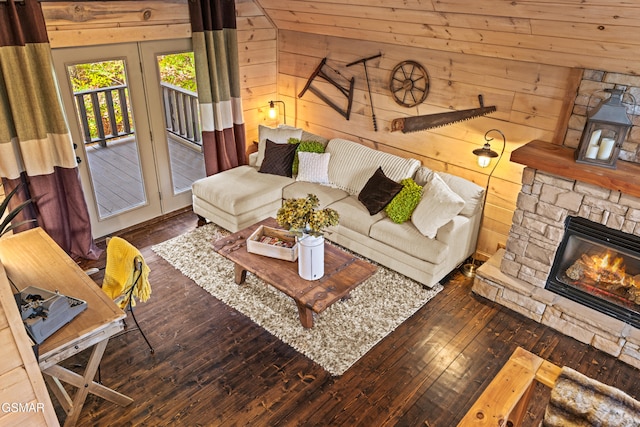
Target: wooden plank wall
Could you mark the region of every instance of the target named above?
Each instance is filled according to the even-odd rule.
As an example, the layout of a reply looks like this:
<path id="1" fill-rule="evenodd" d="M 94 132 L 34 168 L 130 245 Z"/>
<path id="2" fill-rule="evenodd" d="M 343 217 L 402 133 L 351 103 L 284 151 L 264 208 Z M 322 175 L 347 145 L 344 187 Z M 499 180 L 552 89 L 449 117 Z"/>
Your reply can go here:
<path id="1" fill-rule="evenodd" d="M 534 138 L 562 144 L 583 68 L 634 75 L 640 73 L 640 62 L 633 53 L 639 49 L 640 4 L 626 1 L 600 0 L 523 0 L 516 2 L 493 0 L 470 2 L 466 0 L 301 0 L 256 0 L 279 29 L 279 95 L 294 107 L 298 124 L 325 134 L 361 139 L 363 143 L 418 158 L 433 169 L 451 172 L 485 186 L 488 171 L 475 167 L 471 151 L 482 143 L 484 133 L 491 128 L 501 129 L 507 140 L 507 151 L 490 181 L 485 218 L 479 244 L 480 256 L 490 255 L 505 242 L 520 185 L 521 167 L 508 161 L 510 151 Z M 297 93 L 322 57 L 327 57 L 330 65 L 348 77 L 355 74 L 357 81 L 356 101 L 350 121 L 346 121 L 311 93 L 297 99 Z M 390 121 L 396 117 L 472 108 L 479 93 L 484 94 L 485 104 L 497 106 L 498 111 L 489 116 L 432 130 L 403 135 L 389 132 Z M 430 92 L 424 103 L 411 109 L 398 106 L 391 98 L 388 83 L 392 68 L 402 60 L 416 60 L 428 69 L 431 81 Z M 344 64 L 380 52 L 383 58 L 367 64 L 379 130 L 373 133 L 369 101 L 362 69 L 346 68 Z"/>
<path id="2" fill-rule="evenodd" d="M 423 164 L 434 170 L 448 172 L 468 179 L 482 186 L 486 186 L 488 169 L 478 168 L 472 151 L 482 145 L 486 131 L 497 129 L 504 133 L 507 143 L 505 153 L 491 179 L 479 249 L 483 254 L 492 254 L 508 235 L 520 183 L 522 166 L 508 162 L 510 151 L 533 139 L 553 141 L 559 119 L 566 107 L 564 102 L 574 75 L 572 69 L 537 64 L 535 73 L 529 73 L 530 64 L 517 64 L 502 59 L 478 57 L 368 41 L 355 42 L 331 36 L 320 36 L 280 29 L 279 45 L 279 95 L 296 113 L 296 124 L 326 136 L 353 139 L 378 149 L 420 159 Z M 329 65 L 343 75 L 356 77 L 356 93 L 350 120 L 346 120 L 308 91 L 301 99 L 297 96 L 312 71 L 323 57 L 327 57 Z M 396 64 L 409 59 L 418 61 L 428 69 L 430 80 L 430 92 L 424 103 L 412 108 L 402 107 L 393 100 L 388 89 L 391 71 Z M 483 94 L 485 105 L 496 105 L 497 111 L 491 115 L 426 131 L 411 133 L 390 132 L 390 123 L 394 118 L 478 107 L 478 94 Z M 382 58 L 368 63 L 367 68 L 378 128 L 374 132 L 363 65 L 358 68 L 345 68 L 346 63 L 378 53 L 383 52 Z M 500 152 L 502 141 L 499 132 L 490 132 L 493 149 Z M 319 86 L 324 93 L 331 93 L 327 84 Z M 344 103 L 344 98 L 335 95 L 334 101 Z"/>
<path id="3" fill-rule="evenodd" d="M 52 48 L 60 47 L 85 46 L 136 41 L 147 41 L 189 37 L 191 33 L 188 9 L 186 0 L 173 0 L 160 2 L 148 0 L 144 1 L 120 1 L 116 3 L 107 1 L 65 2 L 42 2 L 49 40 Z"/>
<path id="4" fill-rule="evenodd" d="M 476 168 L 471 150 L 482 145 L 486 130 L 501 129 L 507 140 L 506 152 L 492 178 L 479 248 L 481 255 L 490 255 L 506 240 L 520 184 L 521 166 L 508 162 L 510 151 L 535 138 L 559 144 L 563 139 L 583 68 L 634 75 L 640 73 L 640 58 L 634 54 L 640 44 L 640 4 L 622 0 L 485 0 L 476 3 L 465 0 L 236 0 L 244 93 L 243 98 L 248 142 L 257 137 L 257 123 L 276 124 L 266 119 L 266 105 L 270 99 L 280 99 L 287 103 L 287 121 L 328 137 L 343 136 L 383 150 L 416 157 L 435 170 L 452 172 L 485 186 L 489 170 Z M 186 0 L 130 2 L 103 2 L 63 2 L 43 3 L 53 46 L 100 42 L 97 36 L 145 39 L 188 34 Z M 296 96 L 323 57 L 344 77 L 356 76 L 356 94 L 349 122 L 310 92 L 300 99 Z M 477 107 L 477 94 L 483 94 L 486 105 L 497 105 L 497 112 L 489 116 L 414 134 L 391 133 L 388 126 L 393 118 Z M 431 83 L 427 101 L 411 109 L 394 103 L 387 86 L 392 69 L 399 61 L 416 60 L 427 68 Z M 382 57 L 367 64 L 379 131 L 374 133 L 363 66 L 345 67 L 346 63 L 381 52 Z M 331 87 L 319 85 L 340 104 L 345 98 L 331 93 Z M 500 149 L 499 135 L 493 149 Z"/>

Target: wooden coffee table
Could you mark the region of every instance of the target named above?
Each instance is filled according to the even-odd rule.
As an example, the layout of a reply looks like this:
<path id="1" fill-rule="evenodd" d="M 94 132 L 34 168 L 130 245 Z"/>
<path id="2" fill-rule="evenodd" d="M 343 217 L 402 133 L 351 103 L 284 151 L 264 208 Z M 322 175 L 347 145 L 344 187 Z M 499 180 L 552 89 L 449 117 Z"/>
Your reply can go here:
<path id="1" fill-rule="evenodd" d="M 279 228 L 275 218 L 269 218 L 238 232 L 214 242 L 214 249 L 221 255 L 235 263 L 235 283 L 244 284 L 247 270 L 270 285 L 294 299 L 297 305 L 300 319 L 302 326 L 306 328 L 313 328 L 313 313 L 320 313 L 337 301 L 348 296 L 351 291 L 374 273 L 378 268 L 368 262 L 358 258 L 331 244 L 325 244 L 325 275 L 318 280 L 310 281 L 301 278 L 298 274 L 298 262 L 291 262 L 247 252 L 246 239 L 261 225 Z"/>

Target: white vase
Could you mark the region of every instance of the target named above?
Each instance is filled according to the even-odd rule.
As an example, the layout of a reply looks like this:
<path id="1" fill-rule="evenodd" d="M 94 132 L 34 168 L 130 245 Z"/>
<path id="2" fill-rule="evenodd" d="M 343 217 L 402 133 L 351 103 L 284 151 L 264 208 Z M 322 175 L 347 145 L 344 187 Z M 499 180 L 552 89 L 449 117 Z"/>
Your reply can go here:
<path id="1" fill-rule="evenodd" d="M 298 270 L 300 277 L 306 280 L 316 280 L 321 278 L 324 274 L 324 236 L 317 236 L 305 235 L 298 240 L 299 249 L 298 256 Z"/>

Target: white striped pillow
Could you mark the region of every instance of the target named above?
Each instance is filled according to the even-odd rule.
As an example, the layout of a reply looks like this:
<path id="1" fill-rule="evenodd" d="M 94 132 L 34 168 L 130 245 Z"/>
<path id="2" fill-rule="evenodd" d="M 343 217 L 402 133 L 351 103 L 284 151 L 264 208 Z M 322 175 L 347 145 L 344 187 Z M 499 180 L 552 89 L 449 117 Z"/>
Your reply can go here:
<path id="1" fill-rule="evenodd" d="M 335 138 L 328 142 L 325 152 L 331 153 L 331 159 L 329 163 L 329 179 L 332 184 L 352 195 L 359 194 L 366 183 L 376 170 L 381 167 L 387 177 L 397 182 L 412 176 L 420 165 L 419 160 L 401 157 L 373 149 L 361 144 L 343 139 Z"/>

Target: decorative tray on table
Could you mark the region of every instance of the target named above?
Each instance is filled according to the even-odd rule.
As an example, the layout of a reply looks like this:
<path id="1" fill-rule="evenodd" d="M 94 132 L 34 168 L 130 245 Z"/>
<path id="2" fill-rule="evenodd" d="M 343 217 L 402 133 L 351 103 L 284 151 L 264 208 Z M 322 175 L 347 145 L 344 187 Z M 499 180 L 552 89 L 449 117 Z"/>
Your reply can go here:
<path id="1" fill-rule="evenodd" d="M 288 261 L 296 261 L 298 256 L 298 245 L 295 236 L 284 230 L 261 225 L 257 228 L 255 232 L 251 234 L 247 240 L 247 251 L 253 253 L 274 258 L 282 259 Z"/>

